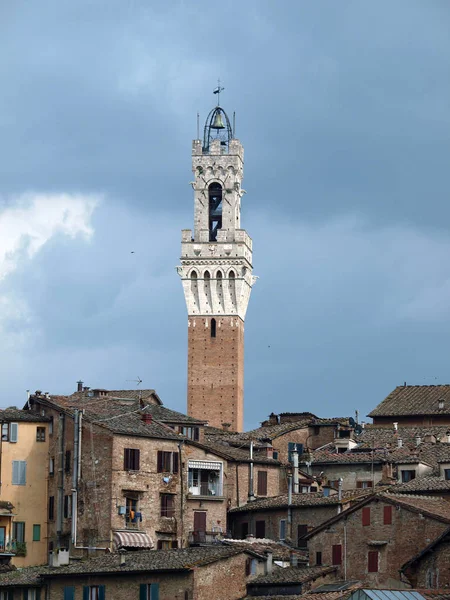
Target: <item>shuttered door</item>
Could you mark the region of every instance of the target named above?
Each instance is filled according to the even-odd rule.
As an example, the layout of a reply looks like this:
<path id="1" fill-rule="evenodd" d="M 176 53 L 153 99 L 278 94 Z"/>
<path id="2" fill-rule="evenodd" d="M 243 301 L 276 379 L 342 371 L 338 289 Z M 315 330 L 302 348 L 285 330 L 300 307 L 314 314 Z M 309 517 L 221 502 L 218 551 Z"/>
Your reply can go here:
<path id="1" fill-rule="evenodd" d="M 194 531 L 197 532 L 205 532 L 206 530 L 206 512 L 203 512 L 198 511 L 194 512 Z"/>
<path id="2" fill-rule="evenodd" d="M 259 496 L 267 496 L 267 472 L 265 471 L 258 471 L 257 490 L 258 497 Z"/>
<path id="3" fill-rule="evenodd" d="M 334 566 L 343 564 L 342 563 L 342 547 L 339 543 L 339 545 L 333 545 L 332 548 L 332 565 Z"/>
<path id="4" fill-rule="evenodd" d="M 297 544 L 299 548 L 306 548 L 307 546 L 307 541 L 302 539 L 304 535 L 306 535 L 308 531 L 308 526 L 305 524 L 299 524 L 298 526 L 297 533 L 298 541 L 297 539 Z"/>
<path id="5" fill-rule="evenodd" d="M 368 554 L 368 571 L 369 573 L 373 573 L 378 572 L 378 555 L 379 555 L 378 551 L 369 551 Z"/>

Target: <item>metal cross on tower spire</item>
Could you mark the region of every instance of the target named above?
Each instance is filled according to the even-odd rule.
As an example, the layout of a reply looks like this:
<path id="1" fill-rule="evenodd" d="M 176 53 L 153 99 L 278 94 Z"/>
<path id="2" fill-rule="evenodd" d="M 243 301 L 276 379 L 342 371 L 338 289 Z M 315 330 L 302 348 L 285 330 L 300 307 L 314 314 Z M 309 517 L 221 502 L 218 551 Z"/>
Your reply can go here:
<path id="1" fill-rule="evenodd" d="M 214 90 L 213 93 L 218 95 L 217 106 L 220 106 L 220 94 L 222 90 L 223 92 L 225 88 L 221 86 L 220 78 L 219 77 L 217 86 Z"/>

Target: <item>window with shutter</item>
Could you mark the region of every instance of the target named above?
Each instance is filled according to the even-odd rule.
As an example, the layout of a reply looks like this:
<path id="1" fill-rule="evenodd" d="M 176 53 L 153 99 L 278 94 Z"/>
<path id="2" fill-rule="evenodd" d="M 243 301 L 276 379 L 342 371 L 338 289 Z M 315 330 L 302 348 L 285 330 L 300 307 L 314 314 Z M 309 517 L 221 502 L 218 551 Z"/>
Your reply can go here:
<path id="1" fill-rule="evenodd" d="M 341 565 L 342 563 L 342 545 L 338 544 L 339 545 L 333 545 L 332 548 L 332 565 L 334 566 Z"/>
<path id="2" fill-rule="evenodd" d="M 161 517 L 174 517 L 174 499 L 173 495 L 169 494 L 161 494 Z"/>
<path id="3" fill-rule="evenodd" d="M 10 437 L 9 441 L 12 442 L 17 442 L 18 440 L 18 423 L 10 423 Z"/>
<path id="4" fill-rule="evenodd" d="M 384 506 L 384 524 L 387 525 L 391 525 L 392 523 L 392 506 Z"/>
<path id="5" fill-rule="evenodd" d="M 257 488 L 257 495 L 260 496 L 267 496 L 267 471 L 258 471 Z"/>
<path id="6" fill-rule="evenodd" d="M 46 435 L 46 431 L 45 427 L 37 427 L 36 434 L 36 441 L 39 442 L 45 442 Z"/>
<path id="7" fill-rule="evenodd" d="M 48 505 L 48 519 L 51 520 L 49 521 L 54 520 L 54 496 L 50 496 L 49 498 Z"/>
<path id="8" fill-rule="evenodd" d="M 65 455 L 65 466 L 64 468 L 66 473 L 70 473 L 71 471 L 71 452 L 70 450 L 66 450 Z"/>
<path id="9" fill-rule="evenodd" d="M 285 519 L 281 519 L 280 521 L 279 532 L 279 538 L 281 541 L 285 540 L 286 536 L 286 521 Z"/>
<path id="10" fill-rule="evenodd" d="M 75 594 L 75 587 L 73 586 L 65 586 L 64 589 L 64 599 L 62 600 L 74 600 Z"/>
<path id="11" fill-rule="evenodd" d="M 368 554 L 368 571 L 369 573 L 373 573 L 378 572 L 378 564 L 379 552 L 377 551 L 369 551 Z"/>
<path id="12" fill-rule="evenodd" d="M 124 470 L 133 471 L 139 471 L 140 467 L 140 450 L 138 449 L 124 448 Z"/>
<path id="13" fill-rule="evenodd" d="M 33 541 L 40 541 L 41 537 L 41 525 L 39 524 L 33 524 Z"/>
<path id="14" fill-rule="evenodd" d="M 25 542 L 25 522 L 20 522 L 17 521 L 13 522 L 13 537 L 15 541 L 21 543 Z"/>
<path id="15" fill-rule="evenodd" d="M 177 452 L 173 452 L 157 451 L 157 473 L 172 473 L 176 474 L 179 470 L 179 457 Z"/>
<path id="16" fill-rule="evenodd" d="M 317 551 L 316 554 L 316 564 L 317 566 L 321 566 L 322 564 L 322 553 L 321 551 Z"/>
<path id="17" fill-rule="evenodd" d="M 26 461 L 12 461 L 12 485 L 26 485 Z"/>
<path id="18" fill-rule="evenodd" d="M 365 526 L 369 526 L 370 524 L 370 511 L 371 511 L 370 507 L 365 507 L 363 508 L 362 509 L 362 525 Z"/>

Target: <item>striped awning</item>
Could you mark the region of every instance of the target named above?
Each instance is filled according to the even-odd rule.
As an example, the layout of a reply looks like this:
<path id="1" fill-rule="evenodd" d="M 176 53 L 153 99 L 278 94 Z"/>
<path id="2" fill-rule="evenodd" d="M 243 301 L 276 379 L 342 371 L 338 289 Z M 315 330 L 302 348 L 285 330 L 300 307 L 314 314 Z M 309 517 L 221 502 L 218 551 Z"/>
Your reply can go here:
<path id="1" fill-rule="evenodd" d="M 153 542 L 151 538 L 148 534 L 142 532 L 130 531 L 122 531 L 114 533 L 114 543 L 115 549 L 124 548 L 147 548 L 152 549 L 154 546 Z"/>
<path id="2" fill-rule="evenodd" d="M 209 461 L 205 461 L 189 460 L 188 465 L 189 468 L 194 469 L 217 470 L 217 471 L 221 470 L 222 464 L 221 462 Z"/>

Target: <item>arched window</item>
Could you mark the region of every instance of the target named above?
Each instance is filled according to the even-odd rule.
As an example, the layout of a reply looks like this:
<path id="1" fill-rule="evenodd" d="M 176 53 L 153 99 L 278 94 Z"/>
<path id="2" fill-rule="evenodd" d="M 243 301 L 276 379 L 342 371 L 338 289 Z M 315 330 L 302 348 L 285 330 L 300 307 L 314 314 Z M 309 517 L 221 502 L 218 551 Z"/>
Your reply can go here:
<path id="1" fill-rule="evenodd" d="M 210 327 L 211 334 L 211 338 L 215 338 L 216 336 L 216 321 L 213 317 L 211 320 L 211 329 Z"/>
<path id="2" fill-rule="evenodd" d="M 191 273 L 191 279 L 197 279 L 197 273 L 194 269 Z"/>
<path id="3" fill-rule="evenodd" d="M 206 271 L 205 271 L 204 275 L 204 279 L 206 280 L 210 280 L 210 274 L 208 270 Z"/>
<path id="4" fill-rule="evenodd" d="M 222 228 L 222 188 L 220 184 L 216 182 L 210 184 L 208 189 L 209 195 L 209 241 L 216 241 L 217 237 L 217 230 Z"/>
<path id="5" fill-rule="evenodd" d="M 235 274 L 233 270 L 231 270 L 229 274 L 229 279 L 233 279 L 235 278 Z"/>

